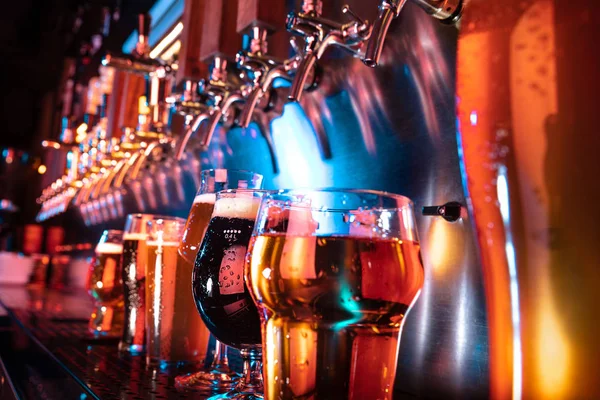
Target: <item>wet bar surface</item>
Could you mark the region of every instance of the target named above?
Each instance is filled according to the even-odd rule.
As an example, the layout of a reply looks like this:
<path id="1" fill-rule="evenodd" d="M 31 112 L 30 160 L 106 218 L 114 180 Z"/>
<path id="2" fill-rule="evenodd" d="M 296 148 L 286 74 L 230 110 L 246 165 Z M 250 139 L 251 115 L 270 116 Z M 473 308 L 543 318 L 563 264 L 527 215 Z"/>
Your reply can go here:
<path id="1" fill-rule="evenodd" d="M 32 395 L 50 399 L 72 398 L 87 399 L 205 399 L 207 395 L 191 392 L 179 393 L 173 386 L 175 375 L 194 371 L 198 367 L 190 366 L 176 370 L 166 371 L 147 369 L 144 357 L 120 356 L 117 350 L 118 339 L 95 339 L 88 333 L 87 325 L 92 303 L 86 291 L 57 291 L 39 288 L 35 289 L 15 286 L 0 286 L 0 303 L 8 312 L 3 321 L 7 333 L 0 341 L 0 353 L 14 382 L 23 369 L 24 385 L 15 384 L 28 399 Z M 30 355 L 43 371 L 34 374 L 23 353 Z M 230 365 L 240 371 L 241 365 L 237 352 L 230 351 Z M 16 350 L 26 348 L 21 353 Z M 25 367 L 18 365 L 22 361 Z"/>

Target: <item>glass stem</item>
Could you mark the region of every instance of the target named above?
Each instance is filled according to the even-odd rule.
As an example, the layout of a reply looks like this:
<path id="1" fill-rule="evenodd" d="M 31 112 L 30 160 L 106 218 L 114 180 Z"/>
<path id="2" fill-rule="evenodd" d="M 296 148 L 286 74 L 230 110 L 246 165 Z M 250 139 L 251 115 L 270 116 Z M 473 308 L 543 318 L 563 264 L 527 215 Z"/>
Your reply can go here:
<path id="1" fill-rule="evenodd" d="M 262 348 L 251 348 L 249 349 L 243 349 L 239 351 L 243 361 L 243 375 L 235 390 L 241 392 L 257 392 L 262 393 L 263 389 L 262 362 Z"/>
<path id="2" fill-rule="evenodd" d="M 214 356 L 210 369 L 222 372 L 226 372 L 230 371 L 228 360 L 227 351 L 227 346 L 220 342 L 221 341 L 216 340 Z"/>

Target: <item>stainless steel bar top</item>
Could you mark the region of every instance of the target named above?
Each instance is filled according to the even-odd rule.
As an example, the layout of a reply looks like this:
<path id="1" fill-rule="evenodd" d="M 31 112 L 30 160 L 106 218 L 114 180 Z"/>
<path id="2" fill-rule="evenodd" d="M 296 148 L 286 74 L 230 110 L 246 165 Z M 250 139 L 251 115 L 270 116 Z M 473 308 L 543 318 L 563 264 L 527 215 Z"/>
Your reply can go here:
<path id="1" fill-rule="evenodd" d="M 33 288 L 0 285 L 0 308 L 6 311 L 5 316 L 0 317 L 0 357 L 4 363 L 19 396 L 24 399 L 36 398 L 125 399 L 206 399 L 208 394 L 190 392 L 180 393 L 173 386 L 175 376 L 196 370 L 197 366 L 191 365 L 165 370 L 147 368 L 143 356 L 123 356 L 117 351 L 118 338 L 110 339 L 93 337 L 88 331 L 87 326 L 92 304 L 86 291 L 59 291 L 42 288 Z M 231 365 L 235 370 L 241 368 L 239 355 L 232 351 L 229 357 Z"/>

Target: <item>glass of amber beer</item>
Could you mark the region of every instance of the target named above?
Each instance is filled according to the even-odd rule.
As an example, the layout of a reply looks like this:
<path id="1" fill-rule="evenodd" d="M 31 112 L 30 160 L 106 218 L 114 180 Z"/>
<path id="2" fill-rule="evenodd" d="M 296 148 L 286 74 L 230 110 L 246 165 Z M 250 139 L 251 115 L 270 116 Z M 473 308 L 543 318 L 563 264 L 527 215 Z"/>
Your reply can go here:
<path id="1" fill-rule="evenodd" d="M 117 337 L 122 334 L 124 314 L 124 307 L 121 260 L 123 248 L 122 241 L 124 232 L 115 230 L 105 230 L 102 235 L 95 249 L 95 255 L 89 269 L 87 288 L 95 303 L 88 326 L 90 332 L 96 336 Z"/>
<path id="2" fill-rule="evenodd" d="M 210 169 L 201 172 L 201 186 L 195 198 L 187 220 L 184 233 L 178 249 L 177 266 L 181 273 L 188 275 L 190 284 L 189 292 L 191 297 L 191 289 L 192 271 L 195 259 L 212 215 L 217 192 L 229 189 L 259 189 L 262 184 L 262 175 L 249 171 L 230 169 Z M 232 386 L 240 375 L 230 369 L 227 356 L 227 346 L 217 340 L 213 360 L 209 368 L 193 373 L 180 376 L 175 379 L 175 386 L 181 390 L 192 389 L 212 393 L 227 392 Z"/>
<path id="3" fill-rule="evenodd" d="M 145 280 L 146 359 L 149 366 L 167 367 L 173 365 L 198 362 L 205 357 L 209 339 L 209 333 L 197 313 L 191 293 L 190 276 L 181 273 L 177 266 L 177 250 L 184 231 L 185 219 L 170 217 L 154 217 L 147 222 L 147 258 Z"/>
<path id="4" fill-rule="evenodd" d="M 417 298 L 423 285 L 424 277 L 414 219 L 412 202 L 406 197 L 381 192 L 353 190 L 322 190 L 318 191 L 284 191 L 267 196 L 263 199 L 249 248 L 246 269 L 246 281 L 261 316 L 263 340 L 265 399 L 392 399 L 401 330 L 406 316 Z"/>
<path id="5" fill-rule="evenodd" d="M 123 237 L 123 255 L 122 259 L 123 269 L 122 273 L 125 305 L 125 313 L 123 335 L 119 345 L 119 350 L 123 353 L 128 353 L 134 355 L 142 354 L 145 350 L 146 335 L 145 330 L 145 278 L 147 259 L 146 241 L 147 237 L 147 222 L 158 217 L 151 214 L 129 214 L 126 220 Z"/>

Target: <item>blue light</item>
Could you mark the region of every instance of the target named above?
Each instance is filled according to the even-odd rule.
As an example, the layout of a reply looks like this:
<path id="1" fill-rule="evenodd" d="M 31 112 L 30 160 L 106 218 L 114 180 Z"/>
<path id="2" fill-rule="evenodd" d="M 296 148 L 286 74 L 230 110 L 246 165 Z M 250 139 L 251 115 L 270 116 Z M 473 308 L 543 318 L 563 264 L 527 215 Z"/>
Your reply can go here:
<path id="1" fill-rule="evenodd" d="M 180 19 L 183 14 L 184 6 L 184 0 L 158 0 L 153 7 L 149 11 L 152 21 L 149 38 L 149 43 L 152 48 L 165 34 L 167 30 L 175 25 Z M 134 30 L 124 43 L 122 49 L 123 53 L 128 54 L 133 51 L 137 42 L 137 30 Z"/>
<path id="2" fill-rule="evenodd" d="M 286 187 L 327 187 L 333 185 L 333 175 L 331 171 L 331 166 L 322 159 L 312 124 L 308 119 L 299 105 L 294 103 L 289 103 L 284 106 L 284 112 L 282 117 L 274 120 L 272 124 L 272 133 L 276 151 L 281 169 L 280 174 L 275 178 L 275 182 L 285 182 Z"/>

